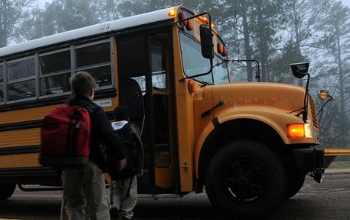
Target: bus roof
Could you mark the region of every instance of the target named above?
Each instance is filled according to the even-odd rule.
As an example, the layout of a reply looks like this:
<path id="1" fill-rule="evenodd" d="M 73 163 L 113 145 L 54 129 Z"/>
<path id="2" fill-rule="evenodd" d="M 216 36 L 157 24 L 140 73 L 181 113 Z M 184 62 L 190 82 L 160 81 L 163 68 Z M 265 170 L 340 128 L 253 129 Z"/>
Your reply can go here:
<path id="1" fill-rule="evenodd" d="M 172 18 L 167 14 L 171 10 L 176 8 L 172 7 L 170 8 L 164 9 L 146 13 L 120 19 L 93 25 L 60 33 L 36 39 L 25 42 L 18 44 L 0 48 L 0 58 L 7 55 L 15 54 L 21 52 L 28 51 L 37 48 L 44 47 L 50 45 L 73 40 L 81 38 L 119 30 L 127 28 L 141 25 L 155 22 L 170 19 Z"/>

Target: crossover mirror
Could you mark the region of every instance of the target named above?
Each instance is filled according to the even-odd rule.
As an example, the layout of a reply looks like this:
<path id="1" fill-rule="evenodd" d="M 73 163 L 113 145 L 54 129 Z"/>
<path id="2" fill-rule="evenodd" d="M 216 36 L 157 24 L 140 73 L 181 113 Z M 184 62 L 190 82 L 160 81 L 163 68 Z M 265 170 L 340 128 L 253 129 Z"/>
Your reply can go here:
<path id="1" fill-rule="evenodd" d="M 309 63 L 305 62 L 306 63 L 298 63 L 290 64 L 290 67 L 294 76 L 297 78 L 302 78 L 306 75 L 308 75 Z"/>

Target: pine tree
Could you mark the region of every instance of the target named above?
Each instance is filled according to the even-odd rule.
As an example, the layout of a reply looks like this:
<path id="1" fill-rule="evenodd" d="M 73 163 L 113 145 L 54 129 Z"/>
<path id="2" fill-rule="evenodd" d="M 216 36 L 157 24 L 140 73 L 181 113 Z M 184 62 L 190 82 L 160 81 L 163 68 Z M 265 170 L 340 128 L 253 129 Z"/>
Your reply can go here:
<path id="1" fill-rule="evenodd" d="M 8 42 L 13 38 L 16 26 L 16 24 L 20 23 L 21 19 L 22 19 L 25 12 L 25 8 L 30 5 L 33 1 L 34 0 L 1 0 L 0 3 L 0 47 L 2 47 L 7 46 Z"/>

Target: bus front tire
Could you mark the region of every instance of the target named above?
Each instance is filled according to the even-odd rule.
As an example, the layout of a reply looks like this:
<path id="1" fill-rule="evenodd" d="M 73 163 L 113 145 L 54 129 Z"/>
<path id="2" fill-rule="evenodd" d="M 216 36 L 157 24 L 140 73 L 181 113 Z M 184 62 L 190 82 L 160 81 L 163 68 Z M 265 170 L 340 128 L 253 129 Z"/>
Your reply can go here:
<path id="1" fill-rule="evenodd" d="M 295 172 L 293 172 L 289 174 L 289 187 L 286 198 L 288 199 L 294 196 L 299 192 L 303 185 L 305 181 L 306 176 L 304 175 L 306 174 L 302 174 Z"/>
<path id="2" fill-rule="evenodd" d="M 16 186 L 16 184 L 0 184 L 0 201 L 5 200 L 11 197 L 15 190 Z"/>
<path id="3" fill-rule="evenodd" d="M 255 141 L 244 140 L 231 143 L 220 150 L 212 159 L 209 165 L 206 176 L 206 189 L 209 199 L 215 208 L 220 212 L 232 218 L 243 219 L 252 219 L 263 218 L 274 212 L 282 203 L 286 197 L 288 186 L 288 181 L 284 164 L 278 155 L 264 145 Z"/>

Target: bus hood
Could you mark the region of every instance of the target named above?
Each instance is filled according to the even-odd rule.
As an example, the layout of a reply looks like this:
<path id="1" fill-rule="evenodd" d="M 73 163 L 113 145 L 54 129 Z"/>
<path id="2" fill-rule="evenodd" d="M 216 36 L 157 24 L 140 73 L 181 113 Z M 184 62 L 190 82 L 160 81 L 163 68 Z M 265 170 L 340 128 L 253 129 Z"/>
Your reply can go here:
<path id="1" fill-rule="evenodd" d="M 286 136 L 284 133 L 286 124 L 293 123 L 303 123 L 302 113 L 304 109 L 304 105 L 305 89 L 299 86 L 279 83 L 251 83 L 230 83 L 203 87 L 197 90 L 195 94 L 194 104 L 195 128 L 196 138 L 200 138 L 200 136 L 210 132 L 213 128 L 213 119 L 217 118 L 219 123 L 238 118 L 248 118 L 263 121 L 276 129 L 280 131 L 281 135 Z M 309 105 L 308 110 L 308 121 L 315 130 L 313 136 L 315 140 L 309 139 L 312 143 L 317 142 L 318 134 L 318 121 L 315 106 L 311 96 L 307 96 Z M 293 142 L 298 139 L 292 141 L 284 137 L 285 142 Z"/>
<path id="2" fill-rule="evenodd" d="M 294 111 L 299 112 L 303 107 L 304 103 L 305 89 L 301 87 L 293 85 L 277 83 L 232 83 L 228 84 L 217 85 L 212 87 L 212 91 L 208 91 L 209 93 L 212 92 L 212 98 L 214 107 L 221 99 L 224 103 L 224 108 L 219 108 L 215 109 L 215 113 L 221 109 L 242 107 L 255 106 L 274 108 L 290 112 Z"/>

